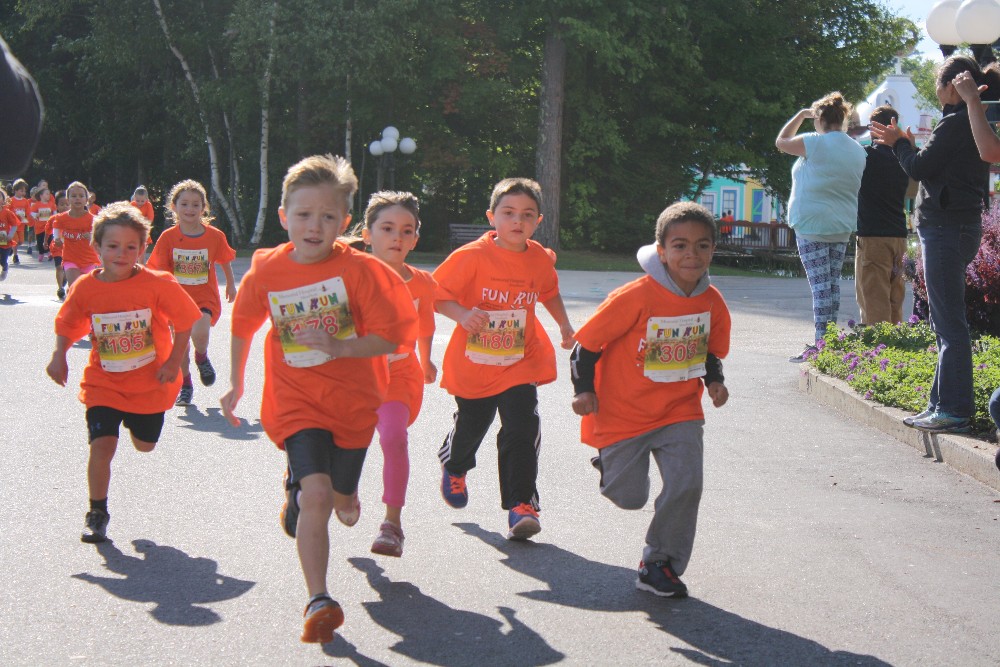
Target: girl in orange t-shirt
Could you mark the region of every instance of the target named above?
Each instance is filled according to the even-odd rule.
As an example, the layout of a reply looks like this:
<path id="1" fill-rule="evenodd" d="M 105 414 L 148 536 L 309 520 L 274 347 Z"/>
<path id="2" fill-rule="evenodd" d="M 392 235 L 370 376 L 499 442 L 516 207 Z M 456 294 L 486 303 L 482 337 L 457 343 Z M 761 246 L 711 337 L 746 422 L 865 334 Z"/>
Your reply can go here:
<path id="1" fill-rule="evenodd" d="M 51 258 L 55 268 L 57 287 L 57 298 L 62 299 L 65 297 L 66 278 L 64 269 L 62 265 L 63 259 L 62 247 L 56 245 L 53 241 L 53 222 L 56 216 L 51 216 L 48 220 L 45 227 L 46 244 L 49 248 Z M 70 207 L 65 191 L 59 191 L 55 193 L 56 215 L 67 212 Z"/>
<path id="2" fill-rule="evenodd" d="M 387 264 L 405 281 L 418 315 L 417 339 L 408 340 L 392 354 L 388 355 L 390 380 L 385 399 L 377 412 L 378 418 L 377 429 L 383 456 L 383 501 L 386 506 L 385 518 L 371 549 L 372 553 L 401 557 L 404 537 L 401 525 L 401 511 L 404 504 L 409 472 L 407 427 L 415 421 L 421 407 L 424 384 L 434 383 L 438 371 L 430 357 L 434 328 L 434 297 L 437 284 L 429 273 L 405 264 L 406 255 L 416 246 L 419 234 L 419 202 L 413 194 L 383 191 L 372 195 L 367 206 L 362 234 L 365 243 L 371 246 L 373 255 Z"/>
<path id="3" fill-rule="evenodd" d="M 13 247 L 13 264 L 20 264 L 18 253 L 18 247 L 25 239 L 26 229 L 28 225 L 30 214 L 31 201 L 28 197 L 28 185 L 26 181 L 22 179 L 17 179 L 12 185 L 13 196 L 7 204 L 11 211 L 16 214 L 19 220 L 19 226 L 16 235 L 16 243 Z M 27 254 L 31 255 L 31 249 L 29 245 Z"/>
<path id="4" fill-rule="evenodd" d="M 48 251 L 46 240 L 45 230 L 48 219 L 56 213 L 56 203 L 50 191 L 46 188 L 40 187 L 34 194 L 30 214 L 34 230 L 37 250 L 38 250 L 39 260 L 51 259 L 45 255 Z"/>
<path id="5" fill-rule="evenodd" d="M 184 180 L 173 186 L 167 198 L 170 215 L 174 218 L 175 225 L 161 233 L 147 263 L 152 268 L 171 272 L 198 305 L 203 314 L 192 330 L 191 341 L 194 348 L 195 362 L 203 385 L 210 386 L 215 382 L 216 373 L 208 357 L 210 330 L 219 320 L 221 313 L 221 303 L 215 265 L 220 265 L 226 278 L 226 299 L 231 304 L 236 296 L 236 283 L 231 264 L 237 253 L 229 245 L 224 233 L 210 225 L 211 221 L 206 191 L 198 181 Z M 190 405 L 193 395 L 189 357 L 185 356 L 182 365 L 183 382 L 177 405 Z"/>
<path id="6" fill-rule="evenodd" d="M 8 260 L 13 248 L 16 244 L 16 236 L 20 223 L 16 215 L 7 205 L 7 193 L 0 187 L 0 281 L 6 280 L 8 272 Z"/>
<path id="7" fill-rule="evenodd" d="M 65 189 L 70 206 L 69 212 L 56 214 L 53 220 L 53 242 L 63 252 L 63 266 L 68 283 L 71 286 L 81 274 L 88 273 L 97 268 L 101 260 L 91 244 L 91 239 L 94 217 L 86 209 L 86 204 L 89 193 L 85 185 L 78 181 L 74 181 Z"/>
<path id="8" fill-rule="evenodd" d="M 92 231 L 103 267 L 84 276 L 73 285 L 56 318 L 57 345 L 46 372 L 57 384 L 65 386 L 68 376 L 67 351 L 73 343 L 89 333 L 92 345 L 89 361 L 84 370 L 79 398 L 85 404 L 90 444 L 88 483 L 90 503 L 81 540 L 92 543 L 105 541 L 109 515 L 107 505 L 112 460 L 118 444 L 120 424 L 129 429 L 134 446 L 141 452 L 153 451 L 162 429 L 165 411 L 171 407 L 180 385 L 179 368 L 193 325 L 200 315 L 197 307 L 171 275 L 143 268 L 138 262 L 150 226 L 131 206 L 123 203 L 108 206 L 98 218 Z"/>

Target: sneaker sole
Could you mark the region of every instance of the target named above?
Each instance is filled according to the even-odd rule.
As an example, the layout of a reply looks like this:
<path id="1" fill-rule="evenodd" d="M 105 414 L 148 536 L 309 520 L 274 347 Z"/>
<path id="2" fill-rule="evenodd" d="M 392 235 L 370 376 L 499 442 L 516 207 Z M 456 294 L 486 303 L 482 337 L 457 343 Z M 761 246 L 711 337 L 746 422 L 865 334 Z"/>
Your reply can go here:
<path id="1" fill-rule="evenodd" d="M 288 511 L 290 501 L 288 499 L 282 506 L 279 516 L 280 522 L 284 532 L 290 537 L 294 539 L 296 538 L 297 521 L 297 514 L 293 523 L 290 519 L 291 515 Z"/>
<path id="2" fill-rule="evenodd" d="M 541 532 L 541 527 L 539 522 L 528 519 L 523 519 L 510 528 L 508 535 L 508 540 L 519 541 L 524 541 Z"/>
<path id="3" fill-rule="evenodd" d="M 215 383 L 216 379 L 216 375 L 212 374 L 211 376 L 199 375 L 202 384 L 207 387 L 211 386 Z"/>
<path id="4" fill-rule="evenodd" d="M 927 433 L 952 433 L 961 434 L 968 433 L 972 431 L 971 425 L 959 427 L 933 428 L 923 427 L 915 423 L 910 425 L 917 430 Z"/>
<path id="5" fill-rule="evenodd" d="M 333 604 L 321 608 L 305 620 L 301 638 L 302 643 L 328 643 L 333 641 L 336 629 L 343 625 L 345 619 L 343 611 L 338 603 L 333 602 Z"/>
<path id="6" fill-rule="evenodd" d="M 370 549 L 371 553 L 391 557 L 402 557 L 402 547 L 397 545 L 385 542 L 375 541 Z"/>
<path id="7" fill-rule="evenodd" d="M 661 591 L 650 585 L 643 582 L 637 578 L 635 584 L 637 589 L 648 592 L 660 597 L 675 598 L 684 598 L 688 596 L 687 590 L 672 592 L 667 592 Z"/>

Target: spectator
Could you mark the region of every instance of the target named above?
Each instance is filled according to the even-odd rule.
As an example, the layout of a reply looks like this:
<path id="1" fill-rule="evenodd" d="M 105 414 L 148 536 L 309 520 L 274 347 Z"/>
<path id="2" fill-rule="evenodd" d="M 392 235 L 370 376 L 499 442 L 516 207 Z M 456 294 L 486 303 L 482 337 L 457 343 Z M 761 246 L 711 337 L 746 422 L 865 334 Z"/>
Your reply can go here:
<path id="1" fill-rule="evenodd" d="M 20 62 L 13 56 L 4 40 L 0 37 L 0 46 L 2 53 L 0 60 L 0 137 L 0 178 L 15 178 L 26 170 L 32 158 L 41 130 L 43 114 L 43 108 L 36 84 Z"/>

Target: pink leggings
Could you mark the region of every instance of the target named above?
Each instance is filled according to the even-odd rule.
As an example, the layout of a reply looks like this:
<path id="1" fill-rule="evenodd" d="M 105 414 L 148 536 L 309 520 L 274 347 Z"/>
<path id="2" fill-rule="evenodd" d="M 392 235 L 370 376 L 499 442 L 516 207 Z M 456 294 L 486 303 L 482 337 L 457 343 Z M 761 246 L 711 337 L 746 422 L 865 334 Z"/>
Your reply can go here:
<path id="1" fill-rule="evenodd" d="M 377 411 L 378 418 L 377 429 L 383 454 L 383 504 L 400 508 L 404 506 L 409 471 L 407 426 L 409 421 L 409 408 L 405 403 L 398 401 L 389 401 L 381 405 Z"/>

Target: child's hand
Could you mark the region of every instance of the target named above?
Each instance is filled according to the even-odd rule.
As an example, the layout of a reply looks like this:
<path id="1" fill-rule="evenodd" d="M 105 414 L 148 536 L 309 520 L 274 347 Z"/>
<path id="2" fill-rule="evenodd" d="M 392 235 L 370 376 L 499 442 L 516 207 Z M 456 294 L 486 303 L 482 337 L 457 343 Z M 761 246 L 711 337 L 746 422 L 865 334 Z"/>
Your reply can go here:
<path id="1" fill-rule="evenodd" d="M 596 394 L 592 392 L 584 392 L 575 396 L 572 402 L 572 410 L 578 415 L 582 416 L 598 412 L 598 400 Z"/>
<path id="2" fill-rule="evenodd" d="M 562 349 L 569 350 L 573 349 L 576 342 L 574 338 L 575 332 L 572 326 L 567 324 L 559 328 L 562 336 L 561 345 Z"/>
<path id="3" fill-rule="evenodd" d="M 342 351 L 343 342 L 331 335 L 324 329 L 305 329 L 296 334 L 294 339 L 297 344 L 305 346 L 311 349 L 323 352 L 332 358 L 336 358 L 342 355 Z"/>
<path id="4" fill-rule="evenodd" d="M 180 371 L 180 363 L 168 359 L 159 369 L 157 376 L 158 381 L 162 384 L 168 383 L 176 379 L 178 374 Z"/>
<path id="5" fill-rule="evenodd" d="M 462 327 L 471 333 L 477 333 L 489 324 L 489 313 L 478 308 L 472 308 L 466 312 L 460 321 Z"/>
<path id="6" fill-rule="evenodd" d="M 63 240 L 60 238 L 56 238 L 52 243 L 57 247 L 62 247 L 63 245 Z"/>
<path id="7" fill-rule="evenodd" d="M 438 370 L 436 366 L 433 362 L 428 360 L 427 365 L 423 368 L 424 374 L 424 380 L 425 384 L 433 384 L 436 380 Z"/>
<path id="8" fill-rule="evenodd" d="M 724 384 L 720 382 L 714 382 L 708 385 L 707 390 L 710 398 L 712 399 L 714 407 L 718 408 L 723 406 L 727 402 L 729 395 L 728 390 Z"/>
<path id="9" fill-rule="evenodd" d="M 226 288 L 226 298 L 228 303 L 233 303 L 236 297 L 237 289 L 235 285 L 231 283 L 227 283 Z"/>
<path id="10" fill-rule="evenodd" d="M 220 402 L 222 413 L 231 426 L 239 427 L 241 422 L 239 418 L 235 416 L 234 412 L 243 394 L 243 386 L 238 387 L 234 386 L 220 398 Z"/>
<path id="11" fill-rule="evenodd" d="M 54 353 L 50 362 L 46 369 L 47 375 L 60 386 L 65 386 L 68 378 L 68 365 L 65 357 L 58 354 Z"/>

